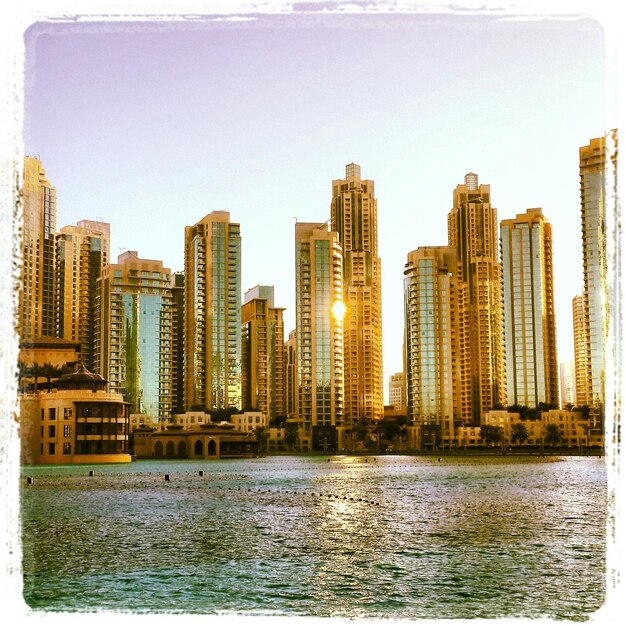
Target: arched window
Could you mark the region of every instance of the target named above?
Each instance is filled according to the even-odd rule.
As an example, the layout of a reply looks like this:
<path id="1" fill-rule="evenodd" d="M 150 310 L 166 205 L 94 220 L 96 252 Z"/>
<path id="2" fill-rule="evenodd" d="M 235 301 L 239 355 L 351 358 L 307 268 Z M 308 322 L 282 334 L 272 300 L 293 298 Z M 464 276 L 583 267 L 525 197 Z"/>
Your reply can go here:
<path id="1" fill-rule="evenodd" d="M 161 441 L 157 441 L 154 448 L 154 456 L 157 457 L 163 457 L 163 445 Z"/>
<path id="2" fill-rule="evenodd" d="M 174 457 L 174 452 L 175 448 L 174 446 L 174 442 L 170 440 L 170 441 L 167 442 L 166 447 L 166 457 Z"/>
<path id="3" fill-rule="evenodd" d="M 186 444 L 185 440 L 181 440 L 178 444 L 178 458 L 185 458 L 187 457 Z"/>
<path id="4" fill-rule="evenodd" d="M 208 450 L 207 452 L 208 456 L 215 456 L 217 455 L 217 451 L 216 442 L 214 439 L 210 439 L 208 443 Z"/>
<path id="5" fill-rule="evenodd" d="M 194 449 L 194 455 L 197 456 L 202 456 L 203 452 L 203 448 L 202 441 L 198 440 L 195 442 Z"/>

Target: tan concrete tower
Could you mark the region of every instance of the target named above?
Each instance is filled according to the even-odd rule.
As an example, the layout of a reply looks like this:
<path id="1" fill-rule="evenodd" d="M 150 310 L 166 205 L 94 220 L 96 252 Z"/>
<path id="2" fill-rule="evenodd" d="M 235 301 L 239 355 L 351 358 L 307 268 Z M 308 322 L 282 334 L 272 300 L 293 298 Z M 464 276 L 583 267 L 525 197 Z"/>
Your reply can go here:
<path id="1" fill-rule="evenodd" d="M 242 408 L 249 410 L 253 409 L 263 412 L 270 420 L 276 417 L 285 415 L 285 396 L 284 339 L 283 308 L 274 307 L 274 286 L 258 286 L 246 292 L 242 309 Z"/>
<path id="2" fill-rule="evenodd" d="M 23 219 L 22 224 L 22 252 L 21 285 L 18 308 L 18 331 L 21 343 L 28 343 L 42 337 L 56 337 L 55 322 L 55 263 L 56 251 L 55 247 L 56 223 L 56 190 L 48 181 L 40 160 L 34 157 L 25 157 L 21 195 Z"/>
<path id="3" fill-rule="evenodd" d="M 384 404 L 383 389 L 382 332 L 381 265 L 378 253 L 377 204 L 374 194 L 374 181 L 361 179 L 360 166 L 354 163 L 346 166 L 345 179 L 332 180 L 331 229 L 338 233 L 343 252 L 344 300 L 346 311 L 344 322 L 344 389 L 345 415 L 348 424 L 362 418 L 382 419 Z"/>
<path id="4" fill-rule="evenodd" d="M 331 450 L 340 446 L 337 429 L 344 424 L 343 401 L 343 297 L 341 251 L 337 233 L 329 231 L 326 224 L 307 223 L 297 222 L 295 235 L 296 287 L 296 347 L 298 395 L 297 418 L 301 426 L 301 440 L 307 439 L 310 450 Z"/>
<path id="5" fill-rule="evenodd" d="M 456 249 L 459 262 L 457 278 L 467 286 L 467 308 L 468 314 L 466 339 L 469 350 L 471 417 L 475 424 L 480 423 L 481 414 L 493 408 L 502 407 L 506 402 L 506 393 L 501 286 L 502 267 L 499 261 L 499 241 L 496 209 L 491 206 L 490 185 L 478 185 L 478 176 L 473 173 L 468 173 L 463 184 L 457 186 L 453 193 L 453 207 L 448 216 L 448 244 Z"/>
<path id="6" fill-rule="evenodd" d="M 95 332 L 97 312 L 96 305 L 96 293 L 97 281 L 105 267 L 109 264 L 110 232 L 110 224 L 100 221 L 82 220 L 76 225 L 62 227 L 56 239 L 56 330 L 58 337 L 81 344 L 80 355 L 83 365 L 91 371 L 97 371 L 98 366 L 95 360 Z"/>
<path id="7" fill-rule="evenodd" d="M 587 372 L 588 384 L 587 405 L 599 408 L 605 401 L 606 350 L 609 316 L 609 304 L 607 278 L 605 207 L 608 196 L 606 187 L 607 147 L 605 137 L 590 139 L 589 145 L 579 148 L 579 162 L 583 257 L 584 286 L 583 293 L 584 317 L 587 346 Z M 615 167 L 616 154 L 612 154 L 612 166 Z"/>

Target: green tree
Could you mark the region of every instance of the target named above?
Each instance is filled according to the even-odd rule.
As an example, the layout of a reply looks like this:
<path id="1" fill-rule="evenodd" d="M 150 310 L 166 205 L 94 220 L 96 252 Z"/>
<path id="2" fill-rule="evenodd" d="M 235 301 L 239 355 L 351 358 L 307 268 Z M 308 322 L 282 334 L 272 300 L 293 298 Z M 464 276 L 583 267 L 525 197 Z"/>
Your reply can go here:
<path id="1" fill-rule="evenodd" d="M 493 425 L 483 425 L 480 430 L 480 438 L 484 440 L 487 445 L 497 445 L 503 441 L 503 431 L 502 427 Z"/>
<path id="2" fill-rule="evenodd" d="M 553 423 L 546 424 L 544 431 L 544 436 L 545 442 L 553 447 L 559 443 L 560 443 L 562 439 L 561 432 L 557 424 Z"/>
<path id="3" fill-rule="evenodd" d="M 284 442 L 287 449 L 293 451 L 294 446 L 298 439 L 298 425 L 293 422 L 287 422 L 284 427 L 285 431 Z"/>
<path id="4" fill-rule="evenodd" d="M 18 388 L 20 392 L 24 393 L 26 386 L 25 379 L 32 377 L 32 367 L 28 364 L 18 359 L 17 370 Z"/>
<path id="5" fill-rule="evenodd" d="M 521 444 L 528 440 L 529 434 L 526 425 L 522 422 L 515 422 L 511 427 L 511 439 L 513 443 Z"/>
<path id="6" fill-rule="evenodd" d="M 362 444 L 366 441 L 368 434 L 368 427 L 367 422 L 364 418 L 360 418 L 356 423 L 352 425 L 351 429 L 351 433 L 352 437 Z"/>
<path id="7" fill-rule="evenodd" d="M 58 379 L 61 375 L 63 371 L 63 367 L 56 366 L 49 362 L 45 362 L 41 367 L 41 376 L 46 379 L 47 383 L 48 389 L 50 389 L 51 379 Z"/>
<path id="8" fill-rule="evenodd" d="M 31 375 L 34 380 L 34 384 L 33 391 L 35 394 L 38 390 L 38 379 L 44 377 L 44 371 L 42 366 L 38 364 L 33 364 L 30 369 Z"/>
<path id="9" fill-rule="evenodd" d="M 255 429 L 255 434 L 256 438 L 259 443 L 259 452 L 267 451 L 269 438 L 269 429 L 264 426 L 257 426 Z"/>

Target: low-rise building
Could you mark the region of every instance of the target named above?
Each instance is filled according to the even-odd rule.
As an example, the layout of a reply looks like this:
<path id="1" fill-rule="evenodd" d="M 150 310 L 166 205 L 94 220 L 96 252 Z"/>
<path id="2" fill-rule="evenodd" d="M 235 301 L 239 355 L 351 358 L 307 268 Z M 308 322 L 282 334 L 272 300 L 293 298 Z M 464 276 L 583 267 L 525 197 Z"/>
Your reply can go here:
<path id="1" fill-rule="evenodd" d="M 255 456 L 258 452 L 258 441 L 253 433 L 246 433 L 236 430 L 232 424 L 224 423 L 217 424 L 209 422 L 199 424 L 188 429 L 179 424 L 171 424 L 164 430 L 157 431 L 151 428 L 138 428 L 133 433 L 133 452 L 139 458 L 165 458 L 196 459 L 243 458 Z"/>
<path id="2" fill-rule="evenodd" d="M 26 464 L 61 464 L 130 462 L 128 403 L 124 402 L 122 395 L 106 391 L 107 382 L 101 376 L 91 373 L 81 364 L 74 373 L 62 375 L 58 380 L 57 388 L 23 394 L 19 397 L 20 417 L 21 463 Z"/>
<path id="3" fill-rule="evenodd" d="M 269 418 L 267 414 L 259 411 L 249 411 L 242 413 L 236 413 L 230 416 L 230 423 L 234 425 L 236 429 L 245 432 L 255 432 L 256 428 L 262 427 L 267 428 L 269 427 Z"/>

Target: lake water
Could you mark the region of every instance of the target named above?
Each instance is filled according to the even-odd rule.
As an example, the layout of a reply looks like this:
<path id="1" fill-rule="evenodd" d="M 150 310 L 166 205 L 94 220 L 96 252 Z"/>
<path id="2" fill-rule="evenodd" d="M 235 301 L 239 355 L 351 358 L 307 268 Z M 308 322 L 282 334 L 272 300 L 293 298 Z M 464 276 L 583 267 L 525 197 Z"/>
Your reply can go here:
<path id="1" fill-rule="evenodd" d="M 122 610 L 135 612 L 238 613 L 246 614 L 389 618 L 442 618 L 551 617 L 557 619 L 588 619 L 605 599 L 606 516 L 606 469 L 602 459 L 581 457 L 415 457 L 283 457 L 242 460 L 196 461 L 139 461 L 125 466 L 22 467 L 22 485 L 30 475 L 35 483 L 21 489 L 24 597 L 31 609 L 55 611 Z"/>

